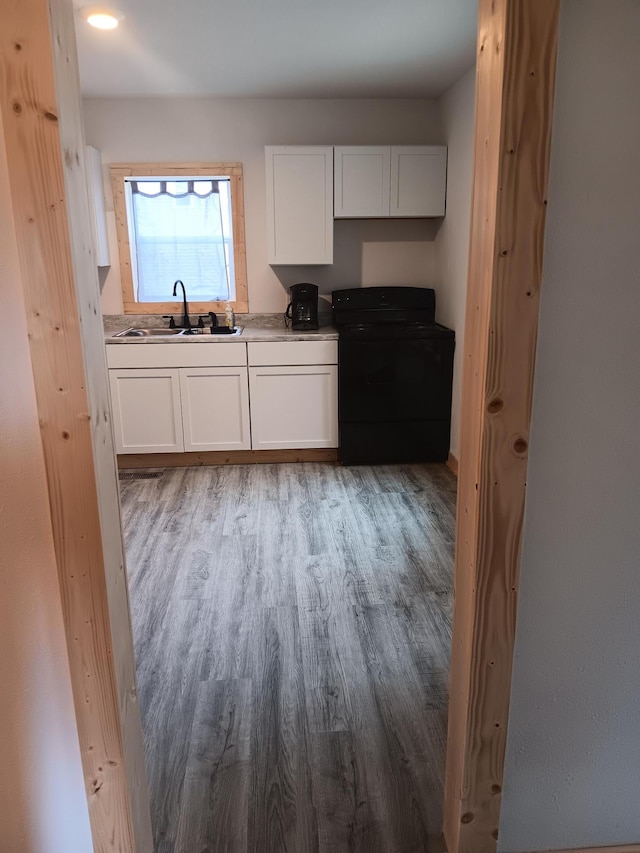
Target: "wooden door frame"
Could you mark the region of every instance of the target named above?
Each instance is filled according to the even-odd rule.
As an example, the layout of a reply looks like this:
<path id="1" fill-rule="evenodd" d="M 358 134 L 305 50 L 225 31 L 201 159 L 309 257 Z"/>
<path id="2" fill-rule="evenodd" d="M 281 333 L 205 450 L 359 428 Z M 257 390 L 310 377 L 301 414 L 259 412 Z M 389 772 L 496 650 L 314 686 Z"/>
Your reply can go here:
<path id="1" fill-rule="evenodd" d="M 462 425 L 456 532 L 455 595 L 445 789 L 444 831 L 449 853 L 495 853 L 498 838 L 515 633 L 516 611 L 544 241 L 544 232 L 555 80 L 559 0 L 480 0 L 477 61 L 473 191 L 462 389 Z"/>
<path id="2" fill-rule="evenodd" d="M 151 853 L 152 843 L 123 555 L 97 277 L 91 252 L 72 0 L 5 0 L 2 11 L 0 111 L 6 140 L 15 227 L 26 309 L 73 690 L 95 851 Z M 465 343 L 456 561 L 456 587 L 445 802 L 445 834 L 450 853 L 495 853 L 506 738 L 542 259 L 559 0 L 480 0 L 477 66 L 475 165 Z"/>
<path id="3" fill-rule="evenodd" d="M 134 658 L 120 519 L 117 473 L 111 425 L 97 267 L 94 261 L 84 160 L 85 155 L 72 0 L 4 0 L 1 7 L 0 74 L 0 110 L 5 143 L 13 221 L 21 280 L 2 284 L 23 291 L 36 400 L 47 479 L 51 521 L 78 734 L 95 853 L 151 853 L 153 846 L 140 717 L 137 703 Z"/>

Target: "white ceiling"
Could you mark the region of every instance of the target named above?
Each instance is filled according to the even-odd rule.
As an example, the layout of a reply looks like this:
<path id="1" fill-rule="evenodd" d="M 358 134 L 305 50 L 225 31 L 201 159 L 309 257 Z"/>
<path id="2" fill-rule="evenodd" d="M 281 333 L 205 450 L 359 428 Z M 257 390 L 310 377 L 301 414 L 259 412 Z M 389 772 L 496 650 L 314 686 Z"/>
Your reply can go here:
<path id="1" fill-rule="evenodd" d="M 85 96 L 116 97 L 178 95 L 230 97 L 432 97 L 440 95 L 474 63 L 478 0 L 244 0 L 114 0 L 113 5 L 126 16 L 116 31 L 93 30 L 77 13 L 77 32 L 82 88 Z"/>

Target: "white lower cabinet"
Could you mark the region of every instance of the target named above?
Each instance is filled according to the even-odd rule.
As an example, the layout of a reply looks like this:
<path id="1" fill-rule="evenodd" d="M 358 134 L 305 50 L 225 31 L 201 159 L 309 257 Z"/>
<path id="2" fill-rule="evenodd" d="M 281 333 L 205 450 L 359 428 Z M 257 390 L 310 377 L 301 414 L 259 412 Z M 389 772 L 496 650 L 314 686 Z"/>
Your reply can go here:
<path id="1" fill-rule="evenodd" d="M 333 448 L 338 445 L 337 401 L 337 365 L 300 365 L 296 366 L 249 367 L 252 434 L 252 446 L 254 450 L 273 449 Z"/>
<path id="2" fill-rule="evenodd" d="M 120 344 L 107 347 L 115 443 L 118 454 L 321 448 L 338 447 L 337 384 L 337 340 L 238 343 Z"/>
<path id="3" fill-rule="evenodd" d="M 249 449 L 251 445 L 248 390 L 247 349 L 244 343 L 233 342 L 213 344 L 179 342 L 181 344 L 122 344 L 107 346 L 107 361 L 109 372 L 116 451 L 120 454 Z"/>
<path id="4" fill-rule="evenodd" d="M 184 451 L 179 370 L 175 368 L 138 368 L 134 369 L 110 369 L 109 374 L 116 453 L 121 454 L 160 452 L 179 452 Z"/>
<path id="5" fill-rule="evenodd" d="M 248 342 L 248 357 L 251 412 L 252 446 L 253 450 L 324 448 L 338 447 L 337 381 L 337 340 L 283 342 Z"/>
<path id="6" fill-rule="evenodd" d="M 119 454 L 251 449 L 247 367 L 217 367 L 213 368 L 157 368 L 109 369 L 116 451 Z"/>
<path id="7" fill-rule="evenodd" d="M 202 368 L 184 368 L 179 371 L 182 406 L 182 417 L 185 451 L 238 450 L 251 448 L 249 408 L 249 393 L 246 367 Z"/>

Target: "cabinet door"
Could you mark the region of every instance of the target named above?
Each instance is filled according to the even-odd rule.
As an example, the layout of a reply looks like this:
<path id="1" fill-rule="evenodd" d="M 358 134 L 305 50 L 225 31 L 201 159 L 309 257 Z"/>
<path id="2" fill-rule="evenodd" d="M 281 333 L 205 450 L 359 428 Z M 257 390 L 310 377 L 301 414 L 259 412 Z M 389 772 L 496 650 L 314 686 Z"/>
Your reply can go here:
<path id="1" fill-rule="evenodd" d="M 419 217 L 444 216 L 445 211 L 447 150 L 445 146 L 412 146 L 400 147 L 396 146 L 391 148 L 391 192 L 390 213 L 391 217 Z"/>
<path id="2" fill-rule="evenodd" d="M 389 146 L 366 147 L 362 146 L 334 147 L 334 218 L 358 217 L 388 217 L 390 209 L 389 205 L 390 191 L 390 156 L 391 150 Z"/>
<path id="3" fill-rule="evenodd" d="M 121 454 L 155 452 L 180 452 L 184 449 L 182 428 L 179 374 L 178 369 L 110 369 L 109 374 L 116 453 Z"/>
<path id="4" fill-rule="evenodd" d="M 180 368 L 180 383 L 185 451 L 226 450 L 251 449 L 247 367 L 229 367 L 225 368 Z"/>
<path id="5" fill-rule="evenodd" d="M 337 395 L 337 367 L 333 365 L 254 367 L 249 369 L 251 404 L 252 449 L 273 449 L 332 448 L 338 445 Z"/>
<path id="6" fill-rule="evenodd" d="M 333 147 L 291 146 L 266 147 L 267 211 L 268 241 L 268 264 L 333 264 Z"/>

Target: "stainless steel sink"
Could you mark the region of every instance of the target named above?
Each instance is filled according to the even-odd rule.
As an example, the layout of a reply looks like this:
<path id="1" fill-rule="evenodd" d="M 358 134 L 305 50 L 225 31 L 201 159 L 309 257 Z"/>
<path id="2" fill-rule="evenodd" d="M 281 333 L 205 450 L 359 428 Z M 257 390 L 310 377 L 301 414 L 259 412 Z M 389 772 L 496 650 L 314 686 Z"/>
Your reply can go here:
<path id="1" fill-rule="evenodd" d="M 196 335 L 210 335 L 212 331 L 208 328 L 200 328 L 196 327 L 188 331 L 184 329 L 158 328 L 130 328 L 116 333 L 112 335 L 113 337 L 138 338 L 146 338 L 151 337 L 155 338 L 179 336 L 190 337 Z M 234 331 L 230 333 L 224 327 L 224 333 L 230 337 L 242 335 L 243 327 L 235 327 Z M 214 330 L 214 334 L 221 334 L 220 330 Z"/>
<path id="2" fill-rule="evenodd" d="M 113 337 L 158 337 L 175 336 L 184 334 L 185 330 L 183 329 L 157 328 L 130 328 L 114 334 Z"/>

